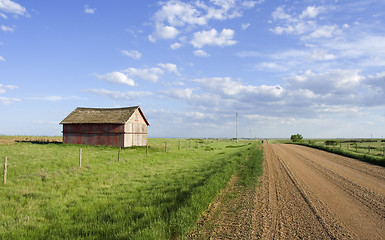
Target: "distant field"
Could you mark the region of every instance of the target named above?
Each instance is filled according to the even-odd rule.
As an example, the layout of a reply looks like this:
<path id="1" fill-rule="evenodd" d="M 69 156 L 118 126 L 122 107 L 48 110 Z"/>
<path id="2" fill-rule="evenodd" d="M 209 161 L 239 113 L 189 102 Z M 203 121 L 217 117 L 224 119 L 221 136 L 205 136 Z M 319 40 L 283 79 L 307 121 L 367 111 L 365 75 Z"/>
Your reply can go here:
<path id="1" fill-rule="evenodd" d="M 338 147 L 347 151 L 375 156 L 384 156 L 385 140 L 379 139 L 345 139 L 333 140 L 329 140 L 329 145 L 327 145 L 328 141 L 328 139 L 322 139 L 324 140 L 317 139 L 319 140 L 307 140 L 308 143 L 327 146 Z"/>
<path id="2" fill-rule="evenodd" d="M 146 148 L 138 147 L 121 150 L 119 162 L 118 159 L 118 148 L 112 147 L 57 144 L 61 138 L 45 138 L 17 137 L 18 143 L 11 137 L 0 136 L 0 161 L 3 166 L 4 157 L 8 157 L 7 185 L 0 184 L 0 239 L 55 239 L 59 238 L 72 239 L 168 239 L 184 237 L 196 222 L 200 215 L 233 175 L 240 170 L 242 165 L 247 165 L 248 157 L 255 150 L 262 156 L 262 150 L 256 147 L 257 143 L 241 141 L 237 144 L 231 141 L 172 139 L 149 139 L 149 155 L 146 155 Z M 82 167 L 79 169 L 79 152 L 82 148 Z M 167 141 L 167 154 L 165 149 Z"/>
<path id="3" fill-rule="evenodd" d="M 385 149 L 385 141 L 381 139 L 306 139 L 301 142 L 297 143 L 303 145 L 304 145 L 338 154 L 371 163 L 376 165 L 385 166 L 385 157 L 384 153 Z M 281 141 L 283 144 L 284 142 L 289 143 L 290 139 L 286 141 Z"/>

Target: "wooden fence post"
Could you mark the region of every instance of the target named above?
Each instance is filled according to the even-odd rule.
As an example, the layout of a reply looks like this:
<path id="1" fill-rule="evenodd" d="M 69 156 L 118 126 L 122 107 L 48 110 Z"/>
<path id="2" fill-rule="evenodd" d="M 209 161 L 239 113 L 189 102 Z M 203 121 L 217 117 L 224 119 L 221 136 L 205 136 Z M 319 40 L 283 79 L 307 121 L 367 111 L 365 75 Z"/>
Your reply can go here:
<path id="1" fill-rule="evenodd" d="M 167 142 L 165 142 L 165 152 L 167 152 Z"/>
<path id="2" fill-rule="evenodd" d="M 80 149 L 79 154 L 79 168 L 81 168 L 82 154 L 82 149 Z"/>
<path id="3" fill-rule="evenodd" d="M 146 155 L 148 155 L 148 142 L 146 145 Z"/>
<path id="4" fill-rule="evenodd" d="M 181 141 L 179 139 L 178 152 L 180 149 Z"/>
<path id="5" fill-rule="evenodd" d="M 4 186 L 6 184 L 7 170 L 7 157 L 5 157 L 4 164 L 3 180 L 3 182 Z"/>
<path id="6" fill-rule="evenodd" d="M 191 139 L 189 139 L 189 149 L 191 146 Z"/>
<path id="7" fill-rule="evenodd" d="M 120 161 L 120 157 L 121 147 L 119 147 L 118 154 L 118 161 Z"/>

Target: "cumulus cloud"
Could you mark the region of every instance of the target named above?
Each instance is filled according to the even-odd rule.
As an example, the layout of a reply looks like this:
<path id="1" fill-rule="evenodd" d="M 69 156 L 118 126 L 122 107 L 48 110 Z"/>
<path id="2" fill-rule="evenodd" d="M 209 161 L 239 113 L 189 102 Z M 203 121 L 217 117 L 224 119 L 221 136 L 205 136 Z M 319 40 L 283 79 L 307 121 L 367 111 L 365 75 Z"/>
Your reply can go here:
<path id="1" fill-rule="evenodd" d="M 335 69 L 327 72 L 317 72 L 309 70 L 289 78 L 284 78 L 284 85 L 274 84 L 247 84 L 239 80 L 235 80 L 229 77 L 220 77 L 202 78 L 191 80 L 197 86 L 191 87 L 163 90 L 161 93 L 169 98 L 183 101 L 189 106 L 202 109 L 203 113 L 215 113 L 220 115 L 233 113 L 234 109 L 245 114 L 252 112 L 261 112 L 264 116 L 279 117 L 294 117 L 317 118 L 325 114 L 342 114 L 344 117 L 347 114 L 358 114 L 363 108 L 370 107 L 381 107 L 385 106 L 385 98 L 383 97 L 385 93 L 385 73 L 380 73 L 364 77 L 358 70 L 352 69 Z"/>
<path id="2" fill-rule="evenodd" d="M 169 72 L 171 72 L 175 74 L 176 75 L 180 75 L 180 72 L 179 74 L 177 66 L 176 64 L 168 63 L 161 63 L 157 64 L 157 65 Z"/>
<path id="3" fill-rule="evenodd" d="M 28 14 L 26 9 L 19 4 L 14 2 L 10 0 L 1 0 L 0 3 L 0 11 L 17 15 L 23 15 L 27 16 Z"/>
<path id="4" fill-rule="evenodd" d="M 234 34 L 234 30 L 230 29 L 224 29 L 219 33 L 216 29 L 212 29 L 208 31 L 203 31 L 194 33 L 194 36 L 192 41 L 191 42 L 192 45 L 197 48 L 201 48 L 207 45 L 221 46 L 220 47 L 235 45 L 238 41 L 233 40 Z"/>
<path id="5" fill-rule="evenodd" d="M 159 24 L 156 27 L 156 32 L 155 36 L 151 36 L 150 40 L 151 38 L 152 40 L 150 41 L 155 41 L 157 38 L 162 39 L 174 39 L 179 33 L 179 32 L 175 27 L 171 26 L 166 26 Z"/>
<path id="6" fill-rule="evenodd" d="M 334 36 L 335 36 L 336 31 L 338 31 L 338 27 L 336 25 L 330 26 L 326 25 L 317 29 L 308 36 L 307 38 L 330 38 Z"/>
<path id="7" fill-rule="evenodd" d="M 304 18 L 314 18 L 318 16 L 321 13 L 325 11 L 325 8 L 321 6 L 318 7 L 314 6 L 309 6 L 300 14 L 299 18 L 303 19 Z"/>
<path id="8" fill-rule="evenodd" d="M 284 7 L 280 6 L 273 11 L 272 16 L 273 20 L 277 23 L 277 26 L 270 28 L 270 31 L 278 35 L 287 34 L 291 34 L 300 35 L 305 40 L 323 38 L 330 38 L 340 34 L 339 26 L 335 25 L 319 25 L 317 21 L 317 17 L 322 13 L 326 12 L 325 7 L 321 6 L 309 6 L 300 13 L 296 14 L 295 13 L 291 14 L 287 13 Z"/>
<path id="9" fill-rule="evenodd" d="M 232 97 L 238 99 L 248 99 L 250 100 L 258 98 L 262 98 L 266 99 L 274 98 L 278 97 L 282 95 L 284 91 L 282 87 L 278 85 L 271 86 L 263 85 L 258 86 L 246 85 L 239 81 L 235 81 L 228 77 L 218 77 L 214 78 L 206 78 L 196 79 L 195 82 L 199 83 L 201 87 L 218 93 L 222 96 Z"/>
<path id="10" fill-rule="evenodd" d="M 4 61 L 5 63 L 6 59 L 4 57 L 0 56 L 0 61 Z"/>
<path id="11" fill-rule="evenodd" d="M 141 58 L 142 54 L 139 51 L 135 50 L 128 51 L 126 50 L 122 50 L 121 52 L 123 55 L 128 56 L 132 58 L 137 60 Z"/>
<path id="12" fill-rule="evenodd" d="M 212 20 L 217 20 L 221 21 L 242 16 L 243 10 L 251 8 L 263 1 L 248 1 L 222 0 L 200 1 L 191 1 L 169 0 L 171 1 L 161 2 L 161 8 L 153 15 L 154 27 L 154 32 L 149 37 L 150 41 L 154 42 L 158 39 L 172 39 L 178 36 L 182 32 L 187 33 L 198 26 L 204 26 L 208 25 L 208 22 Z"/>
<path id="13" fill-rule="evenodd" d="M 179 43 L 176 42 L 172 44 L 171 43 L 170 48 L 174 50 L 180 48 L 182 45 Z"/>
<path id="14" fill-rule="evenodd" d="M 121 72 L 110 72 L 112 73 L 102 74 L 95 74 L 95 76 L 99 79 L 112 83 L 117 84 L 123 84 L 131 86 L 135 86 L 135 82 L 126 75 Z"/>
<path id="15" fill-rule="evenodd" d="M 88 14 L 95 14 L 96 10 L 96 8 L 90 8 L 89 5 L 84 5 L 84 12 Z"/>
<path id="16" fill-rule="evenodd" d="M 195 56 L 202 57 L 209 57 L 210 55 L 206 52 L 204 50 L 198 49 L 200 50 L 196 50 L 193 52 Z"/>
<path id="17" fill-rule="evenodd" d="M 350 95 L 360 86 L 364 77 L 360 75 L 358 70 L 342 69 L 337 69 L 332 71 L 319 73 L 315 73 L 308 69 L 303 75 L 298 75 L 291 78 L 287 78 L 286 80 L 290 89 L 306 89 L 310 90 L 315 93 L 326 95 L 331 94 L 339 94 L 346 93 Z"/>
<path id="18" fill-rule="evenodd" d="M 2 17 L 4 19 L 8 19 L 7 15 L 4 14 L 0 12 L 0 17 Z"/>
<path id="19" fill-rule="evenodd" d="M 123 71 L 125 72 L 132 77 L 136 77 L 140 78 L 144 80 L 153 81 L 151 82 L 156 82 L 159 80 L 159 76 L 163 74 L 165 72 L 160 68 L 147 68 L 143 69 L 137 68 L 127 68 L 127 69 Z"/>

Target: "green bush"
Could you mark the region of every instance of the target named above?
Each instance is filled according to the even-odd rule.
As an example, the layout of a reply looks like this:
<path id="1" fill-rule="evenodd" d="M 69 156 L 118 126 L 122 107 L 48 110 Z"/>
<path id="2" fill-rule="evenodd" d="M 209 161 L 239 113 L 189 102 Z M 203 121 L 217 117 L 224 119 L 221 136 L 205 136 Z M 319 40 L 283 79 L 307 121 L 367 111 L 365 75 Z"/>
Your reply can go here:
<path id="1" fill-rule="evenodd" d="M 294 134 L 296 135 L 291 135 L 290 139 L 291 139 L 292 142 L 301 142 L 303 138 L 302 135 L 298 134 Z"/>

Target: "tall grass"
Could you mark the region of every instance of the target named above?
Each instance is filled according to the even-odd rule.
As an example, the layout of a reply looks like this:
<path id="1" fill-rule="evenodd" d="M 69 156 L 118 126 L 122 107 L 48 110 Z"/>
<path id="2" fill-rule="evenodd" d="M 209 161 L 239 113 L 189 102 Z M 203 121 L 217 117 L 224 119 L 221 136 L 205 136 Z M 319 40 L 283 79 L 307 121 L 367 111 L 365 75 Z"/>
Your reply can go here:
<path id="1" fill-rule="evenodd" d="M 149 156 L 145 155 L 147 149 L 139 147 L 121 150 L 119 163 L 117 159 L 118 149 L 113 147 L 57 144 L 35 144 L 22 142 L 0 146 L 0 159 L 8 158 L 8 175 L 7 184 L 0 186 L 0 239 L 56 239 L 60 238 L 75 239 L 170 239 L 184 236 L 195 223 L 198 218 L 212 200 L 225 185 L 233 174 L 239 170 L 241 166 L 247 164 L 253 151 L 248 143 L 235 144 L 230 142 L 195 140 L 161 139 L 149 139 Z M 82 148 L 82 169 L 78 165 L 79 147 Z M 164 152 L 164 142 L 167 141 L 167 153 Z M 178 152 L 179 140 L 181 147 Z"/>

